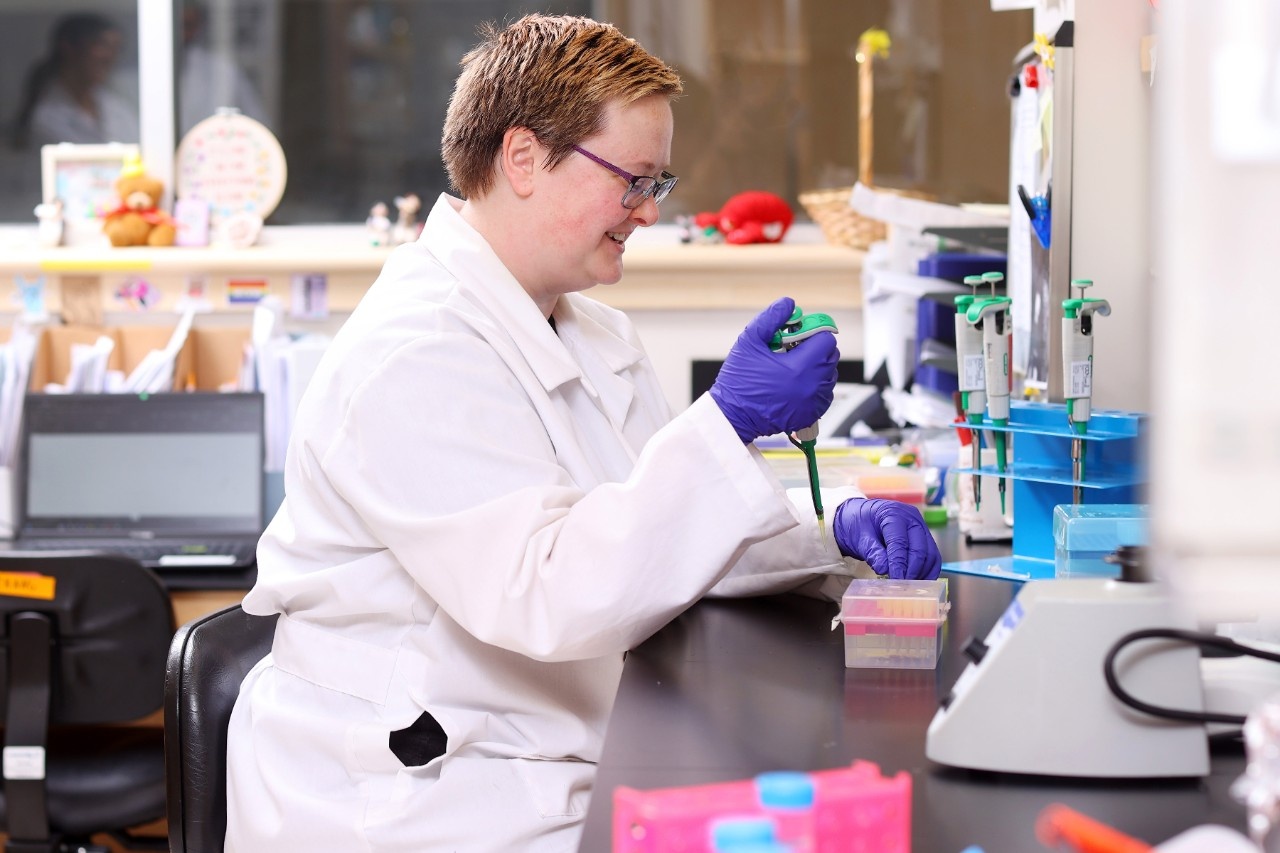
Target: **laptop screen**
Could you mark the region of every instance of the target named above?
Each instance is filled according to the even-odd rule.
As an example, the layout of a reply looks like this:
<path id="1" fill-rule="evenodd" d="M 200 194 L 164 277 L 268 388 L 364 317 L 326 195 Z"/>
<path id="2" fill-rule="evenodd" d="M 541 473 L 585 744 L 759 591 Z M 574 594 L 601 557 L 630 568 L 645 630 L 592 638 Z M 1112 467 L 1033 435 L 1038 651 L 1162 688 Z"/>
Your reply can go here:
<path id="1" fill-rule="evenodd" d="M 263 400 L 260 394 L 177 393 L 153 395 L 27 395 L 21 446 L 23 469 L 20 498 L 24 535 L 44 533 L 108 535 L 144 531 L 165 535 L 261 533 L 263 513 Z"/>

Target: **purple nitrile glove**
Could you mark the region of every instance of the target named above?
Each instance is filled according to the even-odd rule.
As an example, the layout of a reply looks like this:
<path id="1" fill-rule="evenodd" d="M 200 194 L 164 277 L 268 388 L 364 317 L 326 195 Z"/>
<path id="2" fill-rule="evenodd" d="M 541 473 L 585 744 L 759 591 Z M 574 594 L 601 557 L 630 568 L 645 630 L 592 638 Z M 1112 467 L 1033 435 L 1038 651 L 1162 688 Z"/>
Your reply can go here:
<path id="1" fill-rule="evenodd" d="M 804 429 L 816 423 L 832 402 L 839 354 L 833 333 L 823 331 L 804 340 L 791 350 L 771 351 L 769 343 L 774 334 L 788 322 L 794 309 L 794 300 L 784 297 L 776 301 L 752 320 L 736 340 L 709 392 L 744 443 L 749 443 L 759 437 Z"/>
<path id="2" fill-rule="evenodd" d="M 842 554 L 867 562 L 876 573 L 896 579 L 933 579 L 938 576 L 941 564 L 940 552 L 920 513 L 915 507 L 898 501 L 881 499 L 852 498 L 841 503 L 836 510 L 832 527 L 836 542 Z"/>

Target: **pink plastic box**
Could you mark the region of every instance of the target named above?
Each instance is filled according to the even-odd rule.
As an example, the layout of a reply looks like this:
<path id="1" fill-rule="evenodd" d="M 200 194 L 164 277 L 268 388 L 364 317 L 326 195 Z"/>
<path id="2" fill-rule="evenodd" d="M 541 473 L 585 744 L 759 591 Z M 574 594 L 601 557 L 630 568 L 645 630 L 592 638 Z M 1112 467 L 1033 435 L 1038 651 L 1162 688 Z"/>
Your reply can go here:
<path id="1" fill-rule="evenodd" d="M 846 666 L 850 668 L 884 668 L 929 669 L 936 667 L 942 643 L 942 629 L 949 607 L 946 579 L 924 580 L 878 579 L 853 579 L 842 598 L 841 619 L 845 636 Z"/>
<path id="2" fill-rule="evenodd" d="M 778 821 L 778 840 L 794 849 L 830 853 L 871 850 L 877 853 L 910 853 L 911 804 L 911 777 L 905 770 L 892 777 L 884 777 L 875 763 L 856 760 L 850 767 L 802 774 L 812 780 L 812 805 L 805 809 L 770 809 L 761 804 L 756 779 L 704 785 L 643 791 L 623 786 L 614 789 L 613 853 L 714 853 L 712 831 L 717 819 L 774 816 Z"/>
<path id="3" fill-rule="evenodd" d="M 923 472 L 915 468 L 875 466 L 859 470 L 854 478 L 854 484 L 865 497 L 895 500 L 923 508 L 926 500 L 927 489 Z"/>

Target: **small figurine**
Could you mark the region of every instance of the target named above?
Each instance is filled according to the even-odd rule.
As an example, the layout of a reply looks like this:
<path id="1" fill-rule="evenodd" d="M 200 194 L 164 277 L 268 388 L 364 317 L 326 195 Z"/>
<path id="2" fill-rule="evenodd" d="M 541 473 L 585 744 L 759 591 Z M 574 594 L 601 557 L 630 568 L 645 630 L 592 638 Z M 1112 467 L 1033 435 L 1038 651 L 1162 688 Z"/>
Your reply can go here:
<path id="1" fill-rule="evenodd" d="M 415 194 L 410 193 L 403 196 L 398 196 L 393 200 L 398 211 L 398 218 L 392 230 L 391 237 L 392 246 L 416 241 L 420 229 L 417 224 L 416 217 L 421 208 L 420 198 Z"/>
<path id="2" fill-rule="evenodd" d="M 694 221 L 692 216 L 683 214 L 676 215 L 676 221 L 679 231 L 679 241 L 683 244 L 690 244 L 693 240 L 693 235 Z"/>
<path id="3" fill-rule="evenodd" d="M 42 247 L 58 247 L 62 242 L 64 225 L 62 211 L 62 203 L 60 199 L 56 199 L 38 205 L 34 208 L 34 213 L 38 220 L 37 242 Z"/>
<path id="4" fill-rule="evenodd" d="M 366 226 L 371 246 L 384 247 L 391 244 L 392 225 L 388 215 L 388 206 L 383 202 L 379 201 L 373 205 L 366 221 Z"/>

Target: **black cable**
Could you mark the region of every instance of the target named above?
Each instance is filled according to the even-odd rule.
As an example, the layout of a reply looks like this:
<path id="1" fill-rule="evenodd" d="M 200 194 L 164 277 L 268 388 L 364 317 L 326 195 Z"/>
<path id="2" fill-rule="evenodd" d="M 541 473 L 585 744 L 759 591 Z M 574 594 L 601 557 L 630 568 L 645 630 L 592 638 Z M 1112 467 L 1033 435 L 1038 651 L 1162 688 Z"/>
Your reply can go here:
<path id="1" fill-rule="evenodd" d="M 1115 697 L 1127 706 L 1151 716 L 1189 722 L 1208 722 L 1243 725 L 1246 718 L 1239 715 L 1211 712 L 1190 711 L 1153 705 L 1136 698 L 1121 687 L 1115 672 L 1115 661 L 1120 651 L 1134 642 L 1146 639 L 1168 639 L 1192 644 L 1200 648 L 1215 648 L 1236 655 L 1246 655 L 1280 663 L 1280 655 L 1238 643 L 1228 638 L 1216 635 L 1177 629 L 1145 629 L 1126 634 L 1116 641 L 1106 655 L 1103 666 L 1106 683 Z"/>

